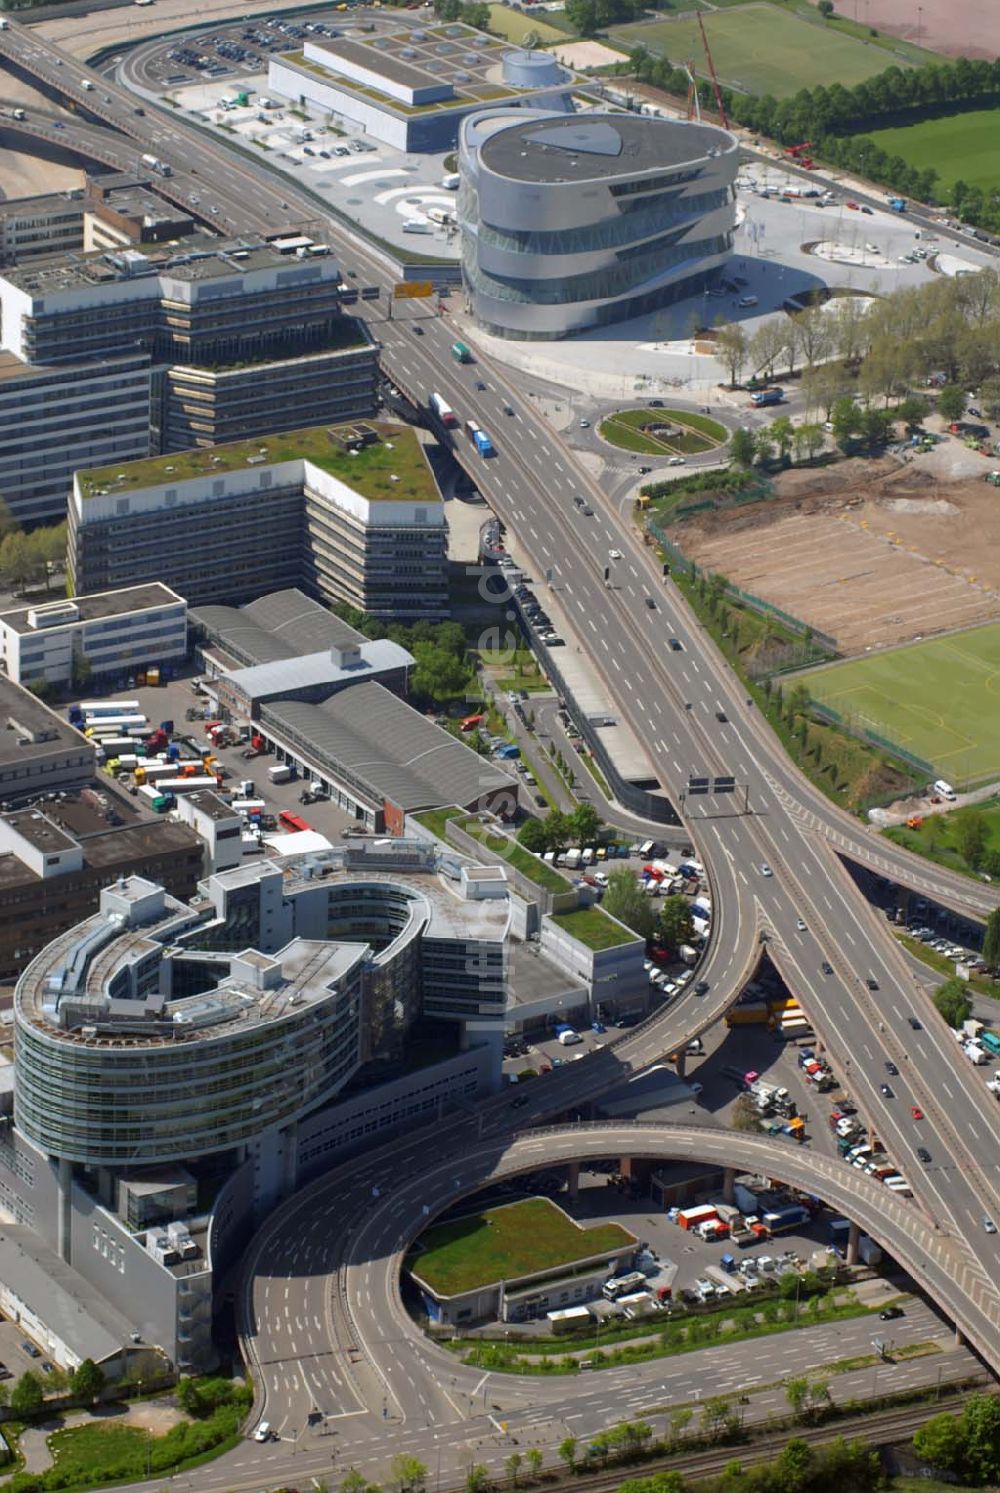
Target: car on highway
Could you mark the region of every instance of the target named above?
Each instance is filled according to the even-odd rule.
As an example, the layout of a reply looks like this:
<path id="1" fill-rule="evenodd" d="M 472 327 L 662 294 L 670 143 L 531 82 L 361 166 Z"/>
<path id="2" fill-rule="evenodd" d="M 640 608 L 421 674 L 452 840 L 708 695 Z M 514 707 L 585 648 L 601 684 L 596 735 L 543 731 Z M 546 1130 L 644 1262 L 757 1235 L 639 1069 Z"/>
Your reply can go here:
<path id="1" fill-rule="evenodd" d="M 683 645 L 680 640 L 675 637 L 669 638 L 669 646 L 671 650 L 676 652 L 683 651 Z"/>
<path id="2" fill-rule="evenodd" d="M 579 421 L 579 427 L 583 429 L 589 428 L 590 424 L 589 420 L 585 418 L 581 418 Z"/>
<path id="3" fill-rule="evenodd" d="M 697 996 L 703 996 L 709 991 L 709 982 L 702 980 L 698 980 L 693 987 L 693 993 Z"/>
<path id="4" fill-rule="evenodd" d="M 413 330 L 415 335 L 420 336 L 424 336 L 424 329 L 418 325 L 414 325 Z"/>
<path id="5" fill-rule="evenodd" d="M 581 494 L 574 495 L 573 503 L 578 507 L 583 508 L 586 504 L 586 499 Z"/>
<path id="6" fill-rule="evenodd" d="M 728 718 L 725 712 L 721 710 L 716 710 L 716 718 L 718 722 L 724 724 L 728 723 Z"/>
<path id="7" fill-rule="evenodd" d="M 798 931 L 806 931 L 807 926 L 804 920 L 800 917 L 798 917 L 796 925 Z"/>
<path id="8" fill-rule="evenodd" d="M 904 1312 L 901 1307 L 894 1305 L 886 1308 L 879 1313 L 880 1320 L 887 1321 L 895 1320 L 904 1316 Z"/>
<path id="9" fill-rule="evenodd" d="M 768 863 L 762 863 L 759 868 L 760 872 L 763 877 L 769 878 L 773 876 L 773 872 Z"/>
<path id="10" fill-rule="evenodd" d="M 898 1068 L 894 1062 L 890 1060 L 885 1060 L 885 1070 L 892 1076 L 898 1076 L 899 1071 Z"/>
<path id="11" fill-rule="evenodd" d="M 667 464 L 669 466 L 674 467 L 686 464 L 686 460 L 684 457 L 675 455 L 669 458 Z"/>
<path id="12" fill-rule="evenodd" d="M 610 560 L 618 560 L 622 559 L 622 552 L 617 549 L 612 549 L 608 552 Z"/>
<path id="13" fill-rule="evenodd" d="M 589 504 L 585 504 L 580 511 L 585 516 L 593 516 L 594 512 L 593 508 Z"/>
<path id="14" fill-rule="evenodd" d="M 982 1220 L 982 1224 L 985 1232 L 992 1235 L 997 1233 L 997 1226 L 990 1216 L 984 1216 Z"/>
<path id="15" fill-rule="evenodd" d="M 870 991 L 877 991 L 879 987 L 877 980 L 870 976 L 866 978 L 865 984 Z"/>
<path id="16" fill-rule="evenodd" d="M 927 1164 L 931 1162 L 931 1156 L 929 1152 L 926 1148 L 922 1146 L 918 1148 L 916 1153 L 919 1159 L 922 1163 Z"/>
<path id="17" fill-rule="evenodd" d="M 515 414 L 513 407 L 508 404 L 504 406 L 504 411 L 505 415 L 510 416 L 514 416 Z"/>
<path id="18" fill-rule="evenodd" d="M 907 1018 L 910 1026 L 913 1030 L 918 1031 L 922 1030 L 922 1024 L 915 1016 L 911 1015 Z"/>
<path id="19" fill-rule="evenodd" d="M 863 204 L 860 209 L 861 212 L 866 215 L 873 215 L 873 210 L 869 207 Z"/>
<path id="20" fill-rule="evenodd" d="M 823 961 L 821 965 L 821 972 L 825 975 L 833 975 L 833 970 L 832 965 L 827 961 Z"/>
<path id="21" fill-rule="evenodd" d="M 889 1084 L 885 1083 L 880 1083 L 880 1091 L 883 1096 L 887 1098 L 894 1098 L 894 1092 Z"/>
<path id="22" fill-rule="evenodd" d="M 915 1120 L 922 1120 L 924 1117 L 922 1110 L 916 1106 L 911 1106 L 911 1117 Z"/>
<path id="23" fill-rule="evenodd" d="M 481 380 L 477 380 L 475 386 L 478 391 L 486 391 L 487 387 L 486 383 Z"/>
<path id="24" fill-rule="evenodd" d="M 518 1109 L 527 1105 L 529 1101 L 528 1096 L 519 1096 L 512 1101 L 511 1108 L 514 1109 Z"/>
<path id="25" fill-rule="evenodd" d="M 645 598 L 645 604 L 648 609 L 655 611 L 657 608 L 657 603 L 653 597 L 647 595 Z"/>

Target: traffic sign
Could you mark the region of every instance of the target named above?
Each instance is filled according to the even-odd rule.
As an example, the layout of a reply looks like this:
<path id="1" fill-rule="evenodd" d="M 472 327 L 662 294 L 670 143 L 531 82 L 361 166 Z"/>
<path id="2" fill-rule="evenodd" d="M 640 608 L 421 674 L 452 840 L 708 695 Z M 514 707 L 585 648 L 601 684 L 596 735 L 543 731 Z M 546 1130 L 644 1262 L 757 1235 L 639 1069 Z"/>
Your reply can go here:
<path id="1" fill-rule="evenodd" d="M 395 283 L 393 287 L 393 297 L 397 299 L 418 298 L 428 298 L 435 293 L 433 282 L 427 281 L 404 281 Z"/>
<path id="2" fill-rule="evenodd" d="M 719 794 L 734 792 L 736 787 L 735 777 L 716 777 L 713 786 L 713 792 Z"/>
<path id="3" fill-rule="evenodd" d="M 706 777 L 689 777 L 687 792 L 692 795 L 708 793 L 710 780 Z"/>

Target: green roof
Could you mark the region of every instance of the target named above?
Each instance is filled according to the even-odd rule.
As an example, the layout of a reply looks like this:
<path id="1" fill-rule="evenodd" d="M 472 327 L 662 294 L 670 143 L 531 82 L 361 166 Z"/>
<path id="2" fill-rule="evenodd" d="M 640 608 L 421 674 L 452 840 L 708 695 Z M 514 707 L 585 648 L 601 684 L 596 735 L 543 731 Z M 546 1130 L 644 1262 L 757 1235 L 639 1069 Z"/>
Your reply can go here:
<path id="1" fill-rule="evenodd" d="M 385 112 L 407 117 L 437 112 L 466 111 L 477 105 L 520 96 L 526 91 L 522 88 L 506 87 L 478 79 L 458 86 L 452 85 L 454 91 L 448 98 L 415 104 L 408 104 L 383 90 L 359 82 L 327 66 L 305 57 L 303 52 L 281 53 L 280 62 L 313 74 L 338 90 L 370 100 Z M 378 50 L 373 48 L 372 70 L 377 70 Z M 439 82 L 450 83 L 449 78 L 441 78 Z"/>
<path id="2" fill-rule="evenodd" d="M 81 494 L 86 499 L 104 491 L 114 496 L 157 486 L 244 469 L 261 471 L 270 465 L 304 458 L 339 479 L 369 501 L 390 500 L 438 505 L 442 499 L 415 433 L 408 426 L 385 422 L 360 422 L 377 431 L 380 439 L 351 455 L 335 443 L 330 431 L 350 431 L 355 426 L 326 426 L 262 436 L 226 445 L 203 447 L 76 473 Z"/>
<path id="3" fill-rule="evenodd" d="M 597 951 L 637 941 L 637 936 L 608 915 L 597 905 L 576 908 L 568 912 L 550 915 L 555 924 L 593 950 Z"/>
<path id="4" fill-rule="evenodd" d="M 540 1272 L 569 1266 L 637 1243 L 636 1237 L 616 1222 L 582 1228 L 549 1199 L 533 1198 L 480 1212 L 429 1229 L 417 1242 L 417 1251 L 406 1260 L 411 1272 L 437 1296 L 453 1296 L 504 1280 L 509 1282 Z"/>

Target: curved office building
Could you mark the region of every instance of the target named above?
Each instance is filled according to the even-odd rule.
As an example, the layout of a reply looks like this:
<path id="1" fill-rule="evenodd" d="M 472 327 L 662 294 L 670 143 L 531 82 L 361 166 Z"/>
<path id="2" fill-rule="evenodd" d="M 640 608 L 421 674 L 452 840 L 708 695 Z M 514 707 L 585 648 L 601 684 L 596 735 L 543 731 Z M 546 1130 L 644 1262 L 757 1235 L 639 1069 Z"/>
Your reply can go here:
<path id="1" fill-rule="evenodd" d="M 738 145 L 732 134 L 714 126 L 620 114 L 566 114 L 521 109 L 481 111 L 464 119 L 460 133 L 461 182 L 458 204 L 462 235 L 463 277 L 475 316 L 486 329 L 506 337 L 555 339 L 645 313 L 696 293 L 713 280 L 732 249 Z"/>

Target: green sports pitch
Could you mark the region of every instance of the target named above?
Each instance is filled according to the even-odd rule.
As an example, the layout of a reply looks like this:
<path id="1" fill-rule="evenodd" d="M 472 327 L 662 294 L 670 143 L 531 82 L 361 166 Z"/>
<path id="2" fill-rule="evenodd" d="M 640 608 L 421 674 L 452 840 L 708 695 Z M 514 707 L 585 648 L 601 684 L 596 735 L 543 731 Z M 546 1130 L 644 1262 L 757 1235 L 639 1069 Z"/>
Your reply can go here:
<path id="1" fill-rule="evenodd" d="M 875 75 L 891 64 L 907 66 L 900 56 L 890 56 L 883 48 L 778 7 L 760 0 L 728 10 L 713 11 L 706 27 L 715 65 L 721 80 L 756 94 L 770 93 L 777 98 L 790 97 L 803 88 L 836 81 L 848 88 Z M 703 57 L 696 20 L 689 18 L 628 24 L 610 30 L 612 40 L 631 48 L 641 45 L 672 60 Z"/>
<path id="2" fill-rule="evenodd" d="M 1000 622 L 812 671 L 802 679 L 815 701 L 826 705 L 928 763 L 943 777 L 965 783 L 1000 774 Z"/>
<path id="3" fill-rule="evenodd" d="M 1000 131 L 1000 110 L 976 110 L 899 127 L 866 132 L 874 142 L 891 156 L 896 155 L 919 169 L 932 168 L 936 170 L 942 187 L 950 188 L 960 178 L 969 185 L 990 192 L 1000 187 L 1000 159 L 996 142 Z"/>

